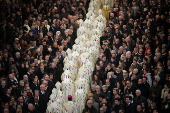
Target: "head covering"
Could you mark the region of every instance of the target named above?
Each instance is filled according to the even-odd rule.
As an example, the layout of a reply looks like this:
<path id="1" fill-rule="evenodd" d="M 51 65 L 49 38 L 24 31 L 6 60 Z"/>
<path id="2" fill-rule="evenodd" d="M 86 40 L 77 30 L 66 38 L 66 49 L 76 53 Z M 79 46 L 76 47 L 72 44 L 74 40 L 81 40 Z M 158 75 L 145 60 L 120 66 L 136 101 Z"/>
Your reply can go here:
<path id="1" fill-rule="evenodd" d="M 68 95 L 68 98 L 71 98 L 72 96 L 73 95 Z"/>

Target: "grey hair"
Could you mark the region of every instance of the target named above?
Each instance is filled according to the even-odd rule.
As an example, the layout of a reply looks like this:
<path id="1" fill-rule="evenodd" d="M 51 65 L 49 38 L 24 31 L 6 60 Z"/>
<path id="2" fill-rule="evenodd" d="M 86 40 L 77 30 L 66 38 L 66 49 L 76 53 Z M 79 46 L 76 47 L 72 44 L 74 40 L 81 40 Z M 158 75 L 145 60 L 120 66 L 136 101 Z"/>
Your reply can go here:
<path id="1" fill-rule="evenodd" d="M 100 86 L 98 85 L 94 86 L 100 88 Z"/>
<path id="2" fill-rule="evenodd" d="M 160 77 L 157 75 L 154 77 L 158 79 L 158 83 L 160 81 Z"/>
<path id="3" fill-rule="evenodd" d="M 135 91 L 141 94 L 141 91 L 138 89 Z"/>

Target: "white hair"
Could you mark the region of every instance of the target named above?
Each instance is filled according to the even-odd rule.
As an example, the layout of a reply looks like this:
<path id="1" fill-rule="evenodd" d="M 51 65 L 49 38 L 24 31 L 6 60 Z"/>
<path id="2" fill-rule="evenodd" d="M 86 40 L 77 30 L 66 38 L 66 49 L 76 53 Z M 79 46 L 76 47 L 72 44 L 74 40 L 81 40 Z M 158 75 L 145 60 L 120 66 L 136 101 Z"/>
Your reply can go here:
<path id="1" fill-rule="evenodd" d="M 97 86 L 93 84 L 92 86 L 91 84 L 91 87 L 95 87 Z"/>
<path id="2" fill-rule="evenodd" d="M 112 72 L 108 72 L 107 75 L 110 75 L 108 74 L 113 75 L 114 75 L 114 72 L 110 71 Z"/>
<path id="3" fill-rule="evenodd" d="M 135 91 L 141 94 L 141 91 L 138 89 Z"/>
<path id="4" fill-rule="evenodd" d="M 97 87 L 100 88 L 100 86 L 98 85 L 94 86 L 97 88 Z"/>
<path id="5" fill-rule="evenodd" d="M 159 80 L 157 82 L 161 81 L 160 80 L 160 78 L 157 74 L 155 77 L 155 79 Z"/>
<path id="6" fill-rule="evenodd" d="M 36 53 L 40 52 L 40 48 L 37 48 L 36 52 L 38 52 Z"/>
<path id="7" fill-rule="evenodd" d="M 16 52 L 15 55 L 19 55 L 20 53 L 21 52 Z"/>
<path id="8" fill-rule="evenodd" d="M 127 51 L 126 53 L 126 57 L 128 54 L 131 54 L 131 51 Z"/>

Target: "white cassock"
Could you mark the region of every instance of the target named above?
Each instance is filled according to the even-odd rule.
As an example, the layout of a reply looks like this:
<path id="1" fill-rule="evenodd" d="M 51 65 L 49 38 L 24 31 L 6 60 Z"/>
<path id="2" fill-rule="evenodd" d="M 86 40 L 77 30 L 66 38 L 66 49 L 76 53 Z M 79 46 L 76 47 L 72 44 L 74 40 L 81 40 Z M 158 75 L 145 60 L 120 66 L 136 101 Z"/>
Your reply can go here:
<path id="1" fill-rule="evenodd" d="M 64 94 L 65 98 L 65 100 L 64 98 L 65 102 L 67 102 L 67 98 L 69 98 L 66 96 L 70 95 L 74 95 L 74 83 L 71 79 L 67 78 L 65 78 L 62 82 L 62 90 Z"/>
<path id="2" fill-rule="evenodd" d="M 78 113 L 82 113 L 83 110 L 85 105 L 86 95 L 87 93 L 84 92 L 83 89 L 78 89 L 75 93 L 75 102 L 80 104 L 77 104 Z"/>
<path id="3" fill-rule="evenodd" d="M 63 101 L 59 99 L 57 99 L 53 104 L 52 102 L 53 109 L 54 107 L 54 112 L 52 113 L 63 113 Z"/>
<path id="4" fill-rule="evenodd" d="M 76 103 L 72 101 L 67 101 L 69 102 L 64 103 L 64 109 L 63 113 L 78 113 L 77 108 L 77 107 Z"/>

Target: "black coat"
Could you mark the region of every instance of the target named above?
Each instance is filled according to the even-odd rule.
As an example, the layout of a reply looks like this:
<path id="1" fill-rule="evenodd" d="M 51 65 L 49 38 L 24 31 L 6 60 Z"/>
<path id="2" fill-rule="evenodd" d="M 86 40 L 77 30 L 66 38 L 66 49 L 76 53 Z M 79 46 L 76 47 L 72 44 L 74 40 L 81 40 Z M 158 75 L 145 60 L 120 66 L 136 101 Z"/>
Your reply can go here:
<path id="1" fill-rule="evenodd" d="M 0 86 L 0 90 L 1 94 L 0 92 L 0 98 L 2 99 L 6 93 L 6 87 L 4 87 Z"/>
<path id="2" fill-rule="evenodd" d="M 34 92 L 35 90 L 39 90 L 40 89 L 40 85 L 38 83 L 37 85 L 33 83 L 31 86 L 32 91 Z"/>
<path id="3" fill-rule="evenodd" d="M 116 74 L 117 78 L 117 82 L 118 82 L 122 81 L 123 77 L 123 72 L 121 70 L 121 72 Z"/>
<path id="4" fill-rule="evenodd" d="M 90 108 L 86 106 L 83 110 L 82 113 L 88 113 L 86 112 L 93 113 L 97 113 L 97 111 L 94 107 L 93 105 L 91 108 Z"/>
<path id="5" fill-rule="evenodd" d="M 40 108 L 40 112 L 41 110 L 42 112 L 43 113 L 46 111 L 48 100 L 49 102 L 49 92 L 47 91 L 45 91 L 45 94 L 42 94 L 40 90 L 39 95 L 39 100 L 40 106 L 39 104 Z"/>
<path id="6" fill-rule="evenodd" d="M 126 104 L 125 107 L 125 113 L 135 113 L 136 111 L 136 105 L 133 103 L 128 104 L 130 105 Z"/>
<path id="7" fill-rule="evenodd" d="M 120 108 L 121 109 L 124 109 L 123 105 L 121 104 L 117 105 L 114 105 L 116 106 L 112 109 L 117 113 L 119 113 Z"/>
<path id="8" fill-rule="evenodd" d="M 6 93 L 4 96 L 3 95 L 1 99 L 3 103 L 8 102 L 12 99 L 11 98 L 9 95 L 8 97 Z"/>
<path id="9" fill-rule="evenodd" d="M 135 96 L 134 101 L 137 105 L 141 105 L 141 103 L 145 103 L 146 105 L 146 98 L 143 96 L 138 96 L 140 97 L 136 97 Z"/>

